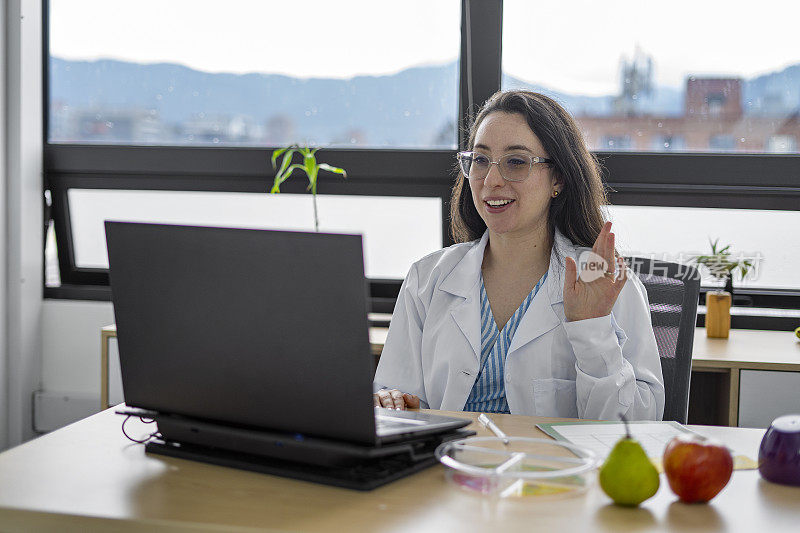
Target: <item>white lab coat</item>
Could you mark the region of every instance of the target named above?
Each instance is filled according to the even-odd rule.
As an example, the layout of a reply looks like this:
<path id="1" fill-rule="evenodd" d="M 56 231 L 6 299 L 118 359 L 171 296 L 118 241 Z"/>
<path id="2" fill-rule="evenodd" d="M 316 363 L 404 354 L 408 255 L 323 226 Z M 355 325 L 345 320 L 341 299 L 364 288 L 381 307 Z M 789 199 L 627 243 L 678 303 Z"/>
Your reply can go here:
<path id="1" fill-rule="evenodd" d="M 566 321 L 563 308 L 564 256 L 576 258 L 582 250 L 556 229 L 548 276 L 519 324 L 506 357 L 504 374 L 507 401 L 512 414 L 616 420 L 624 413 L 629 420 L 660 420 L 663 415 L 665 394 L 659 356 L 652 328 L 646 291 L 638 278 L 631 274 L 608 316 L 571 322 Z M 375 389 L 394 388 L 419 396 L 423 407 L 448 410 L 462 410 L 479 372 L 480 360 L 480 273 L 488 232 L 480 240 L 454 245 L 426 256 L 412 266 L 401 288 L 374 381 Z"/>

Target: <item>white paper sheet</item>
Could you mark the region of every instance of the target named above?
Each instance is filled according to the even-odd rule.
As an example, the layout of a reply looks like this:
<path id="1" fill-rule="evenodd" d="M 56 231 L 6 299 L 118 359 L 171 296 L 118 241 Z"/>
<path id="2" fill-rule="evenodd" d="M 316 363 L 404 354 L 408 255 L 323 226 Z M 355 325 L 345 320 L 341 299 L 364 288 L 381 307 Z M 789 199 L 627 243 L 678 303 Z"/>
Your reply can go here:
<path id="1" fill-rule="evenodd" d="M 626 433 L 624 423 L 597 422 L 597 423 L 563 424 L 541 424 L 537 426 L 550 435 L 560 440 L 564 440 L 589 449 L 595 452 L 600 459 L 605 459 L 613 447 Z M 629 424 L 631 435 L 640 442 L 648 457 L 660 459 L 668 442 L 674 437 L 691 431 L 674 422 L 634 422 Z"/>

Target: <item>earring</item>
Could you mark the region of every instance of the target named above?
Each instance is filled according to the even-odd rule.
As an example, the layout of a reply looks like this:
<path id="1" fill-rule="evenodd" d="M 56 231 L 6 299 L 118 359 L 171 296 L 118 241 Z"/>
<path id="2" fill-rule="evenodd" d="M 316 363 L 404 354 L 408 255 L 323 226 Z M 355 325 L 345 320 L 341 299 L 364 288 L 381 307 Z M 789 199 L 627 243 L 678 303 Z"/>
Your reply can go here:
<path id="1" fill-rule="evenodd" d="M 555 190 L 553 194 L 553 196 L 554 198 L 558 196 L 559 195 L 559 191 L 557 190 Z"/>

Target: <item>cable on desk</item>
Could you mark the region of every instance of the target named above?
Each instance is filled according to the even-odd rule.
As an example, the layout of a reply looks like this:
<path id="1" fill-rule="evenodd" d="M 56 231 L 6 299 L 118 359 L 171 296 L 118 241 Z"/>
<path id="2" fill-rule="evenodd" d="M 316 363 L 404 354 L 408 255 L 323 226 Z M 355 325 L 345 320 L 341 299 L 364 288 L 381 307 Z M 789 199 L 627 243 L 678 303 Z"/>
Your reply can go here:
<path id="1" fill-rule="evenodd" d="M 136 443 L 145 443 L 154 438 L 159 436 L 159 432 L 156 431 L 147 436 L 143 439 L 136 439 L 132 437 L 126 432 L 125 427 L 126 422 L 135 415 L 129 415 L 123 420 L 121 429 L 125 437 L 132 441 Z M 155 423 L 155 419 L 149 419 L 149 421 L 142 417 L 138 417 L 142 422 L 146 424 L 150 424 Z"/>

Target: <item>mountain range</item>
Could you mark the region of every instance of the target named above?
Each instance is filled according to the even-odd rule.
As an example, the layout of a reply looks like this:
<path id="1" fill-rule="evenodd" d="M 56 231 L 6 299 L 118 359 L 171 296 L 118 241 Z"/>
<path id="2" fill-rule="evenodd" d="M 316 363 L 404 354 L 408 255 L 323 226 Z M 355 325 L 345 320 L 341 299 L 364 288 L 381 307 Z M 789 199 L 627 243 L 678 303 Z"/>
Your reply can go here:
<path id="1" fill-rule="evenodd" d="M 349 79 L 299 78 L 276 74 L 242 74 L 210 73 L 171 63 L 143 64 L 114 60 L 76 61 L 50 57 L 51 140 L 58 141 L 59 132 L 71 127 L 63 122 L 77 113 L 94 112 L 102 121 L 103 115 L 116 116 L 125 112 L 155 115 L 171 134 L 179 137 L 188 122 L 226 123 L 236 116 L 253 125 L 252 141 L 259 142 L 279 133 L 287 138 L 279 141 L 305 140 L 315 144 L 349 144 L 414 148 L 450 148 L 455 146 L 455 123 L 458 89 L 458 63 L 409 68 L 392 75 L 354 77 Z M 744 106 L 747 113 L 792 113 L 800 107 L 800 63 L 779 71 L 743 81 Z M 615 95 L 588 96 L 557 91 L 542 83 L 529 82 L 503 74 L 503 88 L 526 87 L 552 96 L 574 114 L 606 115 L 610 113 Z M 657 115 L 680 115 L 683 111 L 683 90 L 657 86 L 652 94 L 640 101 L 641 112 Z"/>

